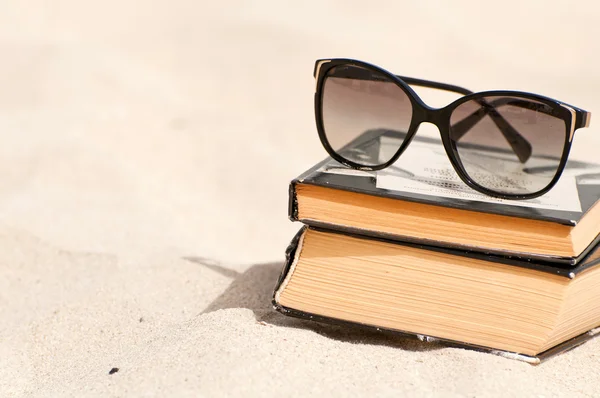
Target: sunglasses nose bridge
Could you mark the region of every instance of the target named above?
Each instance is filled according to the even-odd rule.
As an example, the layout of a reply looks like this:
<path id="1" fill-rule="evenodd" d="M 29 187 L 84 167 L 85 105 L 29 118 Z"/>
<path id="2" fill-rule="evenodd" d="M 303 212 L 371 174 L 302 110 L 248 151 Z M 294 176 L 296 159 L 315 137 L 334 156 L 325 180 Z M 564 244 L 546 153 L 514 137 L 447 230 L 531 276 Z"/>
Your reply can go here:
<path id="1" fill-rule="evenodd" d="M 418 124 L 425 123 L 430 123 L 438 127 L 441 131 L 441 127 L 444 122 L 445 116 L 443 108 L 433 108 L 425 105 L 420 108 L 415 114 L 414 116 Z"/>

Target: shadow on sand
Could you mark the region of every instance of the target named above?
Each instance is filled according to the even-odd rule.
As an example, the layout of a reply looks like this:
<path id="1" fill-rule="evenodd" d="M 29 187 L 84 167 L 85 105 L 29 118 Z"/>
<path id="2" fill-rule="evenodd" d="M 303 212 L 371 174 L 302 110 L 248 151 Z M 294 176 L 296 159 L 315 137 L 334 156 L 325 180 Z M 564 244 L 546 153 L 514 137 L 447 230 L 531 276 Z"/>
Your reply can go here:
<path id="1" fill-rule="evenodd" d="M 435 342 L 423 342 L 414 337 L 373 331 L 368 329 L 341 326 L 322 323 L 285 316 L 275 311 L 271 304 L 273 290 L 283 266 L 283 262 L 278 262 L 258 264 L 252 266 L 242 273 L 226 268 L 212 260 L 200 257 L 188 257 L 184 259 L 210 269 L 222 275 L 234 279 L 228 288 L 202 311 L 202 314 L 230 308 L 246 308 L 253 311 L 257 321 L 277 326 L 306 329 L 335 340 L 357 344 L 381 345 L 399 348 L 412 351 L 428 351 L 445 348 L 442 344 Z"/>

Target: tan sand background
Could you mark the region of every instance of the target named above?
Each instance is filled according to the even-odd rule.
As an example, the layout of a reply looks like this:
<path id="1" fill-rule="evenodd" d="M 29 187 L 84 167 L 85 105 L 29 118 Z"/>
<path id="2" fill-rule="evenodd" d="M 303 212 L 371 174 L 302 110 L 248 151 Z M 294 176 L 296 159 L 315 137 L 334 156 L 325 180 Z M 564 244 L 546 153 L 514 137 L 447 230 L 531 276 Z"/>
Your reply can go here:
<path id="1" fill-rule="evenodd" d="M 14 1 L 0 1 L 0 396 L 300 396 L 370 396 L 435 395 L 449 396 L 600 395 L 600 339 L 537 367 L 476 352 L 287 319 L 271 310 L 270 295 L 281 266 L 285 247 L 299 226 L 287 220 L 287 185 L 289 180 L 324 156 L 313 124 L 313 63 L 316 58 L 344 56 L 367 60 L 401 74 L 462 85 L 474 90 L 517 89 L 544 94 L 595 112 L 591 128 L 576 133 L 574 157 L 599 159 L 600 127 L 600 8 L 596 2 L 499 1 L 407 2 L 326 1 L 302 2 L 262 1 Z M 440 106 L 452 99 L 423 92 L 425 100 Z"/>

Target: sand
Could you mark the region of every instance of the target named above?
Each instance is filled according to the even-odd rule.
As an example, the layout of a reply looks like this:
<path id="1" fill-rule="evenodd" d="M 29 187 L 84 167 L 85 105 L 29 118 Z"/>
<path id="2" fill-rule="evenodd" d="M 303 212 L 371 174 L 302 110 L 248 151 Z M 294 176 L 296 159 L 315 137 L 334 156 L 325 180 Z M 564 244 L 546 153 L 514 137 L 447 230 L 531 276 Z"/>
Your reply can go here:
<path id="1" fill-rule="evenodd" d="M 314 128 L 312 67 L 316 58 L 344 56 L 368 60 L 401 74 L 463 85 L 475 90 L 506 88 L 542 93 L 600 114 L 599 8 L 594 2 L 548 6 L 546 2 L 503 2 L 492 7 L 479 2 L 358 3 L 327 1 L 294 5 L 278 2 L 119 1 L 89 2 L 67 1 L 4 2 L 0 16 L 0 361 L 0 397 L 42 396 L 375 396 L 515 396 L 592 395 L 600 391 L 600 338 L 537 367 L 487 354 L 285 318 L 271 309 L 270 295 L 282 265 L 285 248 L 299 226 L 287 220 L 287 183 L 325 155 Z M 591 160 L 598 158 L 599 130 L 592 118 L 592 128 L 577 132 L 572 156 Z M 422 92 L 427 102 L 440 106 L 454 98 Z"/>

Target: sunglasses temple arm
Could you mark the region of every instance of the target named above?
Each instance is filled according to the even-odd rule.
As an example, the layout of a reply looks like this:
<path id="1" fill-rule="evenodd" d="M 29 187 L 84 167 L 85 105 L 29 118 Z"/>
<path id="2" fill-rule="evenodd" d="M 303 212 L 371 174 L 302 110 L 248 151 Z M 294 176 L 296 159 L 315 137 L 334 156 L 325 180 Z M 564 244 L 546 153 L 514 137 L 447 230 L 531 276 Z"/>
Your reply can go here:
<path id="1" fill-rule="evenodd" d="M 465 88 L 449 84 L 414 78 L 396 75 L 396 77 L 402 80 L 407 84 L 443 90 L 458 93 L 464 95 L 472 94 L 472 92 Z M 363 70 L 355 68 L 349 70 L 345 69 L 336 70 L 328 73 L 328 77 L 335 77 L 359 80 L 377 80 L 373 77 L 373 73 L 367 70 Z M 316 75 L 316 68 L 315 73 Z"/>
<path id="2" fill-rule="evenodd" d="M 443 83 L 426 80 L 413 78 L 404 76 L 395 76 L 402 80 L 407 84 L 412 85 L 443 90 L 458 93 L 463 95 L 467 95 L 472 94 L 472 91 L 462 87 L 454 85 Z"/>

